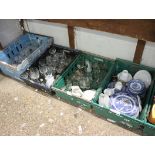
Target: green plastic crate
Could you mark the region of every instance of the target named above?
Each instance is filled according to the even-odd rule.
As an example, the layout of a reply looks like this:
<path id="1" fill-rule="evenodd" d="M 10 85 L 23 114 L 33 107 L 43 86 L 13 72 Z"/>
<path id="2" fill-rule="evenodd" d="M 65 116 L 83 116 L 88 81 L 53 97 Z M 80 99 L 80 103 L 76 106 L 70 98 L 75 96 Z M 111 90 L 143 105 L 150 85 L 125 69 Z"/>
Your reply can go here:
<path id="1" fill-rule="evenodd" d="M 144 135 L 150 135 L 155 136 L 155 125 L 150 123 L 151 122 L 147 121 L 143 123 L 145 123 L 144 129 L 143 133 L 144 131 Z M 155 83 L 154 85 L 151 96 L 150 97 L 149 104 L 148 102 L 148 107 L 146 115 L 146 120 L 147 120 L 148 117 L 151 109 L 152 109 L 153 103 L 153 99 L 155 95 Z"/>
<path id="2" fill-rule="evenodd" d="M 91 102 L 78 97 L 72 96 L 67 94 L 65 91 L 61 90 L 65 85 L 65 80 L 74 74 L 77 69 L 77 65 L 84 61 L 86 59 L 92 62 L 92 63 L 99 62 L 103 64 L 106 69 L 106 71 L 104 77 L 105 77 L 110 73 L 112 68 L 113 68 L 114 62 L 113 60 L 108 59 L 98 56 L 90 54 L 89 55 L 85 53 L 82 52 L 73 62 L 65 71 L 56 81 L 54 84 L 52 89 L 56 92 L 56 96 L 61 99 L 68 102 L 73 105 L 75 106 L 79 106 L 84 109 L 89 110 L 91 109 Z M 98 95 L 98 91 L 97 89 L 101 87 L 103 85 L 102 82 L 103 82 L 101 78 L 101 82 L 100 80 L 99 85 L 96 84 L 96 81 L 93 81 L 92 85 L 93 89 L 96 89 L 97 91 L 96 95 L 97 93 Z"/>
<path id="3" fill-rule="evenodd" d="M 151 95 L 154 82 L 155 74 L 154 76 L 155 70 L 154 68 L 153 68 L 142 65 L 136 64 L 129 61 L 120 59 L 116 59 L 115 64 L 112 69 L 110 75 L 109 73 L 103 81 L 103 84 L 101 88 L 99 89 L 98 93 L 94 99 L 93 98 L 92 105 L 93 111 L 98 115 L 105 118 L 106 119 L 111 122 L 114 123 L 118 124 L 122 126 L 122 125 L 126 128 L 128 128 L 143 132 L 145 127 L 147 123 L 147 114 L 150 97 Z M 98 103 L 99 96 L 103 89 L 107 88 L 108 85 L 111 80 L 112 76 L 116 75 L 123 70 L 128 70 L 133 76 L 137 71 L 142 70 L 146 70 L 150 72 L 152 76 L 152 82 L 148 90 L 147 91 L 145 98 L 142 101 L 142 105 L 143 109 L 138 118 L 135 118 L 120 114 L 109 109 L 108 108 L 100 107 Z"/>

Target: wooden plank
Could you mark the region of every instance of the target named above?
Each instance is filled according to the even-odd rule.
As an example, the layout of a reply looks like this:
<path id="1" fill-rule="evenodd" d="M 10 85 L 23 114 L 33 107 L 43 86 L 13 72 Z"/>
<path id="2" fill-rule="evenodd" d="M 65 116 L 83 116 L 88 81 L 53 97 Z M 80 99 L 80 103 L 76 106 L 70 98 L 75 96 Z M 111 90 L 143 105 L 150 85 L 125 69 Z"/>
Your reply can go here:
<path id="1" fill-rule="evenodd" d="M 74 28 L 73 26 L 68 26 L 68 32 L 69 40 L 70 48 L 73 48 L 74 50 L 75 46 L 75 41 Z"/>
<path id="2" fill-rule="evenodd" d="M 146 42 L 142 40 L 138 40 L 135 53 L 133 62 L 140 64 L 142 57 L 144 49 Z"/>
<path id="3" fill-rule="evenodd" d="M 26 33 L 24 25 L 24 19 L 21 19 L 19 23 L 23 32 L 24 35 Z"/>
<path id="4" fill-rule="evenodd" d="M 3 47 L 0 41 L 0 50 L 4 49 L 3 48 Z"/>
<path id="5" fill-rule="evenodd" d="M 155 42 L 155 20 L 143 19 L 142 20 L 138 19 L 125 19 L 119 20 L 121 19 L 116 20 L 110 19 L 76 19 L 44 19 L 44 21 L 52 22 L 57 23 L 67 24 L 68 26 L 88 28 L 112 33 L 123 35 L 139 39 L 140 40 L 150 41 Z"/>

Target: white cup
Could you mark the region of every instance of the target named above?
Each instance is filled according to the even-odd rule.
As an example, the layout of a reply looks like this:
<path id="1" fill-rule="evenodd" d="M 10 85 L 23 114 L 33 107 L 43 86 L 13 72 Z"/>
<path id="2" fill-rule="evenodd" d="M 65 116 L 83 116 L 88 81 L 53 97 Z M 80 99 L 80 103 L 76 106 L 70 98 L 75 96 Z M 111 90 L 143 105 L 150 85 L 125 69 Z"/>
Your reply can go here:
<path id="1" fill-rule="evenodd" d="M 103 107 L 109 108 L 110 99 L 108 95 L 106 94 L 101 93 L 99 96 L 99 104 L 102 108 Z"/>

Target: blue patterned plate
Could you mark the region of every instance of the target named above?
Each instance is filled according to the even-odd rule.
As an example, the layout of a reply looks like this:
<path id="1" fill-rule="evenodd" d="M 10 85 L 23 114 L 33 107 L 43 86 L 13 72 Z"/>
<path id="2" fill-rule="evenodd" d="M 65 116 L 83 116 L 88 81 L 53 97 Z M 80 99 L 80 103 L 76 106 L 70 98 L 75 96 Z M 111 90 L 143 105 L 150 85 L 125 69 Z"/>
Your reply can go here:
<path id="1" fill-rule="evenodd" d="M 122 114 L 123 114 L 134 117 L 138 117 L 140 109 L 140 108 L 137 96 L 132 95 L 124 92 L 118 92 L 120 93 L 116 93 L 110 97 L 110 108 L 121 113 Z"/>

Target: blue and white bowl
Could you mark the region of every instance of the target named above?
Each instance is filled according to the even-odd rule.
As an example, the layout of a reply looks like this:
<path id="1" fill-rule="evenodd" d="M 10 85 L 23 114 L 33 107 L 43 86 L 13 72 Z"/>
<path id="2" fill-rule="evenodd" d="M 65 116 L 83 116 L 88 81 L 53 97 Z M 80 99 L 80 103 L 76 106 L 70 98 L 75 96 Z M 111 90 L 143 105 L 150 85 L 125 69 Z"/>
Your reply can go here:
<path id="1" fill-rule="evenodd" d="M 110 109 L 114 110 L 115 111 L 120 112 L 122 114 L 127 115 L 133 117 L 138 117 L 139 115 L 139 113 L 141 109 L 139 101 L 136 95 L 135 97 L 134 95 L 123 92 L 118 92 L 120 93 L 117 93 L 111 96 L 110 99 Z"/>

